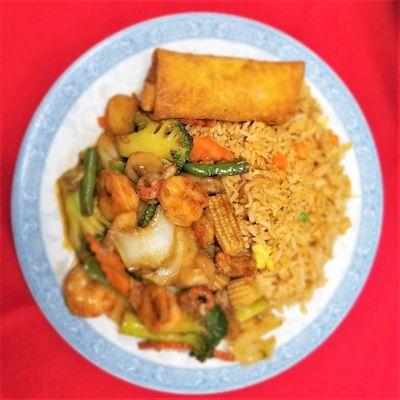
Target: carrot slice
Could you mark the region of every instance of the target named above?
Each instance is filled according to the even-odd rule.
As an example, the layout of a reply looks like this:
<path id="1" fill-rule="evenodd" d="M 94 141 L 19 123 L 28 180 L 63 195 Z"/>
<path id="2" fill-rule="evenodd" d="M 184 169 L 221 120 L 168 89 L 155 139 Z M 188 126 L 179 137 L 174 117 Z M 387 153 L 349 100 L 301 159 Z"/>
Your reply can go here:
<path id="1" fill-rule="evenodd" d="M 304 142 L 298 142 L 296 143 L 295 144 L 295 148 L 297 156 L 298 157 L 302 159 L 307 159 L 309 155 L 309 149 L 306 143 Z"/>
<path id="2" fill-rule="evenodd" d="M 94 253 L 97 260 L 100 264 L 107 278 L 114 287 L 120 291 L 123 295 L 128 296 L 129 292 L 129 276 L 126 271 L 123 263 L 119 255 L 114 251 L 104 246 L 91 235 L 87 235 L 87 240 L 89 244 L 91 251 Z"/>
<path id="3" fill-rule="evenodd" d="M 138 348 L 142 350 L 146 350 L 150 349 L 158 351 L 167 350 L 172 350 L 181 351 L 192 350 L 192 346 L 188 343 L 176 342 L 171 342 L 167 341 L 163 342 L 151 341 L 143 341 L 138 343 Z M 234 356 L 231 353 L 219 350 L 213 350 L 213 357 L 225 361 L 231 362 L 235 360 Z"/>
<path id="4" fill-rule="evenodd" d="M 213 353 L 214 358 L 217 358 L 224 361 L 228 361 L 232 362 L 235 361 L 234 355 L 228 352 L 218 350 L 214 350 Z"/>
<path id="5" fill-rule="evenodd" d="M 105 116 L 99 116 L 97 119 L 98 123 L 101 128 L 105 128 L 106 126 L 106 120 Z"/>
<path id="6" fill-rule="evenodd" d="M 177 342 L 161 342 L 147 341 L 143 341 L 138 344 L 139 349 L 143 350 L 148 349 L 152 349 L 157 351 L 166 350 L 191 350 L 192 346 L 191 345 L 187 343 Z"/>
<path id="7" fill-rule="evenodd" d="M 273 157 L 273 162 L 276 167 L 282 170 L 286 169 L 287 165 L 287 161 L 285 156 L 284 155 L 280 153 L 276 153 Z"/>
<path id="8" fill-rule="evenodd" d="M 334 146 L 337 147 L 339 146 L 339 138 L 336 134 L 332 133 L 329 133 L 328 141 Z"/>
<path id="9" fill-rule="evenodd" d="M 190 153 L 190 159 L 192 162 L 196 162 L 203 161 L 201 162 L 220 161 L 233 161 L 234 159 L 233 153 L 220 145 L 210 137 L 206 136 L 203 137 L 197 136 L 193 140 L 193 145 L 192 149 Z"/>

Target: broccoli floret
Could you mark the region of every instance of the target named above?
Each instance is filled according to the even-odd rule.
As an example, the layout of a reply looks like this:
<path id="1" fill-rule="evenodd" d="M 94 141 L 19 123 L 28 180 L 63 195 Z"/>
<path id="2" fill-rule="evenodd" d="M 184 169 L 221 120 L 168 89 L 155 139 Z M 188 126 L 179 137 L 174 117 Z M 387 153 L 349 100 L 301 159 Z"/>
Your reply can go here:
<path id="1" fill-rule="evenodd" d="M 170 126 L 165 128 L 167 130 L 172 129 L 170 135 L 174 135 L 178 139 L 180 144 L 178 148 L 172 149 L 170 153 L 176 165 L 180 168 L 189 160 L 189 156 L 193 145 L 193 139 L 182 124 L 177 120 L 170 120 Z"/>
<path id="2" fill-rule="evenodd" d="M 103 216 L 95 203 L 93 214 L 87 218 L 81 214 L 79 191 L 79 182 L 77 182 L 82 175 L 79 172 L 79 166 L 65 173 L 58 181 L 61 207 L 62 205 L 64 227 L 67 240 L 76 252 L 77 256 L 81 261 L 85 261 L 90 255 L 85 237 L 89 234 L 93 236 L 98 240 L 102 240 L 106 231 L 110 224 L 108 220 Z"/>
<path id="3" fill-rule="evenodd" d="M 137 114 L 134 121 L 138 131 L 128 135 L 116 136 L 116 143 L 117 150 L 122 157 L 129 157 L 132 153 L 141 151 L 151 153 L 160 158 L 175 162 L 180 169 L 184 163 L 188 161 L 193 142 L 192 138 L 181 123 L 175 119 L 165 120 L 160 122 L 154 121 L 142 114 Z"/>

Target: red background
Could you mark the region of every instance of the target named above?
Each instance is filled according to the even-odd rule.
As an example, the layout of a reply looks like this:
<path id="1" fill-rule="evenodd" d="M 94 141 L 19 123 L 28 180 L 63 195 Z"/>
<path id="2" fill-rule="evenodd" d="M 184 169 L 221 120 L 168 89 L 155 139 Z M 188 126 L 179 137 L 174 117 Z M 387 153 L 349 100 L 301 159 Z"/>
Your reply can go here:
<path id="1" fill-rule="evenodd" d="M 399 396 L 398 378 L 399 340 L 398 244 L 397 208 L 398 137 L 396 133 L 397 91 L 397 36 L 399 9 L 395 2 L 258 2 L 231 0 L 224 2 L 90 2 L 2 2 L 1 143 L 2 178 L 1 183 L 2 218 L 1 227 L 1 389 L 3 397 L 32 398 L 88 397 L 92 398 L 123 397 L 166 398 L 170 396 L 136 387 L 111 376 L 89 363 L 68 346 L 52 328 L 34 303 L 21 274 L 12 241 L 9 210 L 12 175 L 20 143 L 30 119 L 39 102 L 57 77 L 80 55 L 100 40 L 121 29 L 140 21 L 169 13 L 189 11 L 215 11 L 233 13 L 262 21 L 282 30 L 303 42 L 317 53 L 341 76 L 357 99 L 369 122 L 378 148 L 385 184 L 385 210 L 382 239 L 372 272 L 362 294 L 349 315 L 333 335 L 316 351 L 299 364 L 282 374 L 264 383 L 242 390 L 218 396 L 222 398 L 394 398 Z"/>

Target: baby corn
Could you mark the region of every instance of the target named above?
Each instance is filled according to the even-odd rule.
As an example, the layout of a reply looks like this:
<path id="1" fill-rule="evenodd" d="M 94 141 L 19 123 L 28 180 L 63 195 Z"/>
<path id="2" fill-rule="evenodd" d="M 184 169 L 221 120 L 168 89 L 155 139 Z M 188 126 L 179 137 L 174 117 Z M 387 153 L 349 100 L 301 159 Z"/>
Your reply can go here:
<path id="1" fill-rule="evenodd" d="M 222 274 L 216 274 L 215 277 L 212 287 L 212 290 L 215 291 L 220 290 L 226 287 L 228 284 L 230 280 L 231 279 L 227 276 Z"/>
<path id="2" fill-rule="evenodd" d="M 210 213 L 214 221 L 216 237 L 224 253 L 234 256 L 244 249 L 244 242 L 241 233 L 238 221 L 235 215 L 233 207 L 228 198 L 225 194 L 220 194 L 215 196 L 210 197 L 209 206 Z"/>

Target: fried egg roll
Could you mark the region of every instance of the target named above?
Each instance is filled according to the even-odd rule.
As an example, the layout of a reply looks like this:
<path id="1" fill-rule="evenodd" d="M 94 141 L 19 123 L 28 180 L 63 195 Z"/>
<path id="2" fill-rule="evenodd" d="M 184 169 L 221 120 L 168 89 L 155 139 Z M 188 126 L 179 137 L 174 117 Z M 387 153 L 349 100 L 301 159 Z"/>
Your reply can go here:
<path id="1" fill-rule="evenodd" d="M 253 120 L 264 121 L 268 123 L 282 123 L 289 119 L 296 110 L 304 77 L 305 64 L 299 61 L 293 62 L 278 62 L 262 61 L 239 58 L 182 53 L 160 49 L 156 49 L 153 54 L 153 62 L 148 74 L 142 95 L 141 104 L 144 111 L 152 111 L 155 119 L 179 118 L 186 119 L 211 119 L 236 122 L 241 121 Z"/>

